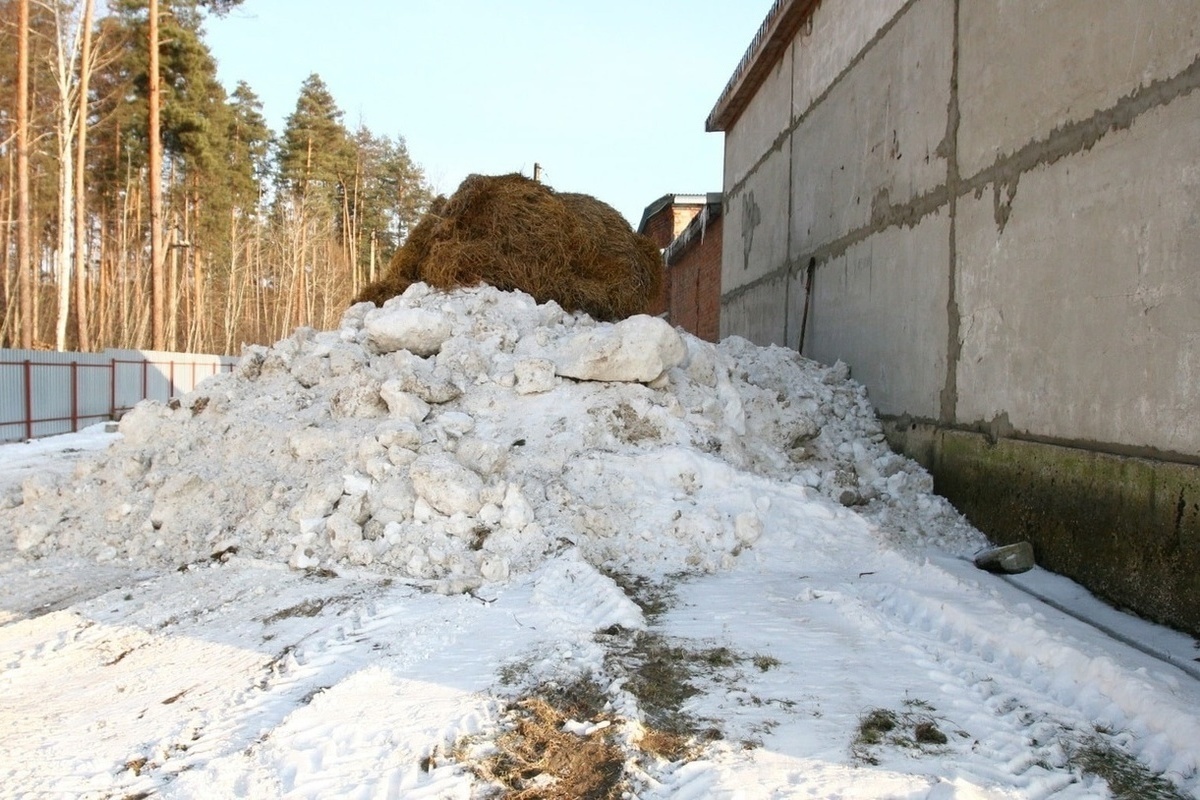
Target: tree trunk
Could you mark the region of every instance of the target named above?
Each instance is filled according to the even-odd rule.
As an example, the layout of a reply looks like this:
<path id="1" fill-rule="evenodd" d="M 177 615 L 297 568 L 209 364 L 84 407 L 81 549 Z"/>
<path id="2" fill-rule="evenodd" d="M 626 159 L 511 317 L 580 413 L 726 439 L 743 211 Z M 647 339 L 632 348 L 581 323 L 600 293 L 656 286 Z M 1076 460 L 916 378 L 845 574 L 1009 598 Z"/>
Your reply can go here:
<path id="1" fill-rule="evenodd" d="M 85 201 L 86 149 L 90 73 L 94 66 L 92 59 L 92 28 L 94 12 L 94 0 L 85 0 L 82 25 L 83 35 L 80 62 L 79 87 L 79 114 L 75 156 L 76 162 L 74 216 L 74 263 L 77 348 L 84 352 L 91 348 L 88 326 L 89 317 L 87 300 L 86 259 L 86 205 Z"/>
<path id="2" fill-rule="evenodd" d="M 152 319 L 151 323 L 153 350 L 164 350 L 166 343 L 165 314 L 164 257 L 162 237 L 162 146 L 160 132 L 160 100 L 158 0 L 149 0 L 149 115 L 148 146 L 151 243 L 150 263 L 152 304 Z"/>
<path id="3" fill-rule="evenodd" d="M 19 276 L 21 319 L 21 347 L 28 349 L 33 347 L 35 315 L 34 311 L 33 262 L 32 257 L 29 152 L 29 0 L 18 0 L 18 64 L 16 126 L 17 169 L 18 176 L 17 219 L 17 268 Z"/>
<path id="4" fill-rule="evenodd" d="M 3 254 L 2 296 L 4 312 L 0 325 L 0 343 L 7 343 L 11 346 L 16 335 L 13 328 L 17 302 L 19 277 L 16 273 L 11 244 L 12 226 L 7 224 L 0 227 L 0 250 Z M 6 156 L 7 181 L 4 185 L 6 192 L 4 203 L 4 219 L 15 220 L 15 155 L 10 149 Z"/>

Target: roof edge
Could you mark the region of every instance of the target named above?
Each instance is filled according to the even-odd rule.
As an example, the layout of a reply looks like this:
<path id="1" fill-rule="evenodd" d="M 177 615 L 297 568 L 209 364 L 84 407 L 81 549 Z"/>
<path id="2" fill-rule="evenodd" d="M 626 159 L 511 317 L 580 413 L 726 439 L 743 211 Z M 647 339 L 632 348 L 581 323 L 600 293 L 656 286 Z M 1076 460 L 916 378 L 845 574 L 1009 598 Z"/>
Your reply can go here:
<path id="1" fill-rule="evenodd" d="M 692 194 L 670 193 L 657 199 L 645 207 L 641 220 L 636 230 L 640 234 L 644 234 L 646 226 L 651 217 L 669 206 L 678 205 L 701 205 L 710 201 L 712 193 L 702 194 Z"/>
<path id="2" fill-rule="evenodd" d="M 723 193 L 709 193 L 707 202 L 699 214 L 689 222 L 685 229 L 663 250 L 664 262 L 669 268 L 698 239 L 702 242 L 708 225 L 721 218 L 723 211 Z"/>
<path id="3" fill-rule="evenodd" d="M 706 120 L 705 129 L 709 132 L 723 132 L 729 129 L 745 109 L 754 93 L 805 22 L 809 20 L 820 0 L 776 0 L 733 73 Z"/>

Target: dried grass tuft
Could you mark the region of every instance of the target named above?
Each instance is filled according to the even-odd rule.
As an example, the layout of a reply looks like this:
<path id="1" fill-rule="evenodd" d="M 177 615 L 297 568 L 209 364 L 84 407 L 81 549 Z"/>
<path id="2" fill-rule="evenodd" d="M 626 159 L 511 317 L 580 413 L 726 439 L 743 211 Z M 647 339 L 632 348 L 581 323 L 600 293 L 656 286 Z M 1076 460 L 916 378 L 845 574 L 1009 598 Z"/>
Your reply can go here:
<path id="1" fill-rule="evenodd" d="M 662 261 L 658 248 L 650 239 L 635 233 L 616 210 L 588 194 L 561 193 L 517 173 L 498 176 L 470 175 L 450 198 L 438 197 L 390 263 L 383 279 L 366 287 L 355 300 L 382 303 L 420 280 L 441 289 L 471 286 L 483 282 L 503 290 L 522 290 L 541 302 L 553 300 L 569 311 L 581 310 L 598 319 L 616 320 L 649 310 L 662 290 Z"/>
<path id="2" fill-rule="evenodd" d="M 497 740 L 495 753 L 476 768 L 482 777 L 499 783 L 507 789 L 504 796 L 516 800 L 616 800 L 623 795 L 624 758 L 620 750 L 603 731 L 583 737 L 562 730 L 569 717 L 544 697 L 534 697 L 519 701 L 509 708 L 516 725 Z"/>

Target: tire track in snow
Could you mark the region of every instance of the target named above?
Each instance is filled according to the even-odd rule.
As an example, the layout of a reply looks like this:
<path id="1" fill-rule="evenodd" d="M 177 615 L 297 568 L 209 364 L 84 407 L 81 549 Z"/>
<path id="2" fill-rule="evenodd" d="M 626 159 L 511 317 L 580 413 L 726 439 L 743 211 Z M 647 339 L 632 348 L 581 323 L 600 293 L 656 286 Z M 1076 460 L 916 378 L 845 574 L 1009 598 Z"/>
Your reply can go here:
<path id="1" fill-rule="evenodd" d="M 520 585 L 506 587 L 497 598 L 439 597 L 399 589 L 358 605 L 344 617 L 274 661 L 266 678 L 235 698 L 241 719 L 210 720 L 192 750 L 205 768 L 184 774 L 162 789 L 166 796 L 187 797 L 208 786 L 235 794 L 250 786 L 273 786 L 272 794 L 293 797 L 470 797 L 475 778 L 448 755 L 461 737 L 493 733 L 499 724 L 501 702 L 486 694 L 503 659 L 512 653 L 512 639 L 524 639 L 528 648 L 551 647 L 556 675 L 564 657 L 581 668 L 602 663 L 603 651 L 591 641 L 594 630 L 612 625 L 640 623 L 640 611 L 615 584 L 573 554 L 555 560 Z M 263 729 L 247 746 L 235 752 L 204 753 L 203 741 L 244 740 L 251 721 Z"/>
<path id="2" fill-rule="evenodd" d="M 745 690 L 755 697 L 787 697 L 796 705 L 786 714 L 764 703 L 763 721 L 778 726 L 779 736 L 764 735 L 762 749 L 713 754 L 659 779 L 663 786 L 643 797 L 716 796 L 735 786 L 745 798 L 786 796 L 784 774 L 801 775 L 819 794 L 851 790 L 855 779 L 837 777 L 862 715 L 877 706 L 905 713 L 904 701 L 913 701 L 913 716 L 932 717 L 950 740 L 939 752 L 940 779 L 900 792 L 903 797 L 951 797 L 949 781 L 968 796 L 1028 798 L 1089 798 L 1105 791 L 1100 779 L 1082 775 L 1069 763 L 1064 736 L 1093 733 L 1093 722 L 1121 733 L 1115 738 L 1153 771 L 1173 777 L 1185 792 L 1198 793 L 1196 755 L 1200 738 L 1193 685 L 1178 686 L 1154 673 L 1138 682 L 1135 670 L 1147 660 L 1139 654 L 1129 663 L 1092 657 L 1054 623 L 1006 605 L 985 588 L 881 548 L 872 564 L 844 564 L 827 552 L 814 559 L 806 552 L 762 553 L 728 573 L 698 578 L 680 587 L 678 604 L 660 624 L 666 633 L 696 642 L 731 645 L 743 653 L 772 653 L 772 642 L 786 641 L 789 651 L 804 654 L 805 663 L 784 663 L 764 676 L 751 676 Z M 732 692 L 689 700 L 700 715 L 724 719 L 728 728 L 744 712 L 748 723 L 756 710 L 735 707 Z M 871 772 L 922 770 L 918 752 L 878 746 L 870 751 L 883 762 Z M 779 786 L 748 787 L 739 775 L 760 776 L 763 758 L 778 764 Z M 730 608 L 704 618 L 687 610 L 692 594 L 703 595 L 702 608 Z M 1159 730 L 1149 730 L 1147 720 L 1171 720 Z M 737 599 L 754 596 L 762 602 L 736 606 Z M 782 742 L 793 742 L 791 752 L 773 751 Z M 854 661 L 839 668 L 834 652 Z"/>
<path id="3" fill-rule="evenodd" d="M 923 665 L 961 712 L 970 715 L 967 725 L 987 731 L 978 747 L 981 763 L 971 767 L 984 779 L 999 782 L 1015 778 L 1031 798 L 1090 796 L 1088 788 L 1061 775 L 1067 768 L 1065 748 L 1101 731 L 1138 731 L 1138 736 L 1121 736 L 1121 742 L 1152 771 L 1179 779 L 1185 792 L 1200 793 L 1196 772 L 1200 727 L 1193 706 L 1163 692 L 1165 686 L 1135 680 L 1109 658 L 1088 656 L 1069 638 L 1052 638 L 1044 614 L 1023 603 L 1024 618 L 993 601 L 980 608 L 963 610 L 964 603 L 978 604 L 975 593 L 960 592 L 952 599 L 889 585 L 863 595 L 895 637 L 906 639 L 914 660 Z M 1151 730 L 1149 719 L 1170 721 Z M 990 618 L 995 623 L 985 629 L 978 620 Z M 993 712 L 990 720 L 977 711 L 982 708 Z M 1003 764 L 1003 770 L 990 769 L 987 764 Z"/>
<path id="4" fill-rule="evenodd" d="M 141 585 L 111 592 L 72 609 L 0 627 L 0 653 L 11 654 L 0 677 L 0 709 L 18 724 L 0 734 L 0 747 L 6 754 L 0 785 L 40 794 L 91 796 L 97 793 L 155 791 L 179 774 L 205 762 L 242 749 L 272 729 L 320 689 L 332 685 L 371 659 L 397 652 L 414 661 L 445 641 L 428 633 L 431 628 L 453 629 L 453 609 L 465 601 L 424 595 L 403 586 L 384 591 L 374 584 L 314 580 L 301 573 L 251 567 L 233 571 L 216 568 L 163 576 Z M 261 616 L 268 587 L 280 617 Z M 385 595 L 375 600 L 345 594 L 352 585 L 359 592 Z M 346 603 L 353 603 L 356 612 L 342 616 Z M 425 648 L 412 646 L 424 638 Z M 95 709 L 106 710 L 97 720 Z"/>
<path id="5" fill-rule="evenodd" d="M 290 780 L 323 772 L 324 749 L 338 747 L 334 732 L 305 730 L 303 721 L 310 718 L 312 705 L 330 707 L 328 697 L 347 694 L 343 685 L 371 663 L 384 664 L 398 672 L 456 643 L 466 600 L 425 595 L 401 586 L 372 598 L 362 598 L 344 618 L 322 619 L 324 624 L 299 636 L 280 637 L 273 641 L 287 642 L 275 657 L 260 667 L 226 702 L 203 709 L 195 718 L 195 741 L 184 755 L 163 766 L 167 772 L 176 774 L 203 765 L 208 776 L 230 771 L 247 779 L 246 773 L 263 778 L 262 765 L 254 766 L 259 752 L 280 747 L 296 756 L 293 766 L 308 757 L 313 770 L 295 770 Z M 264 771 L 285 786 L 290 782 L 286 769 Z M 345 734 L 357 738 L 360 734 L 350 725 Z M 286 743 L 275 745 L 276 738 Z M 285 627 L 294 627 L 291 619 Z"/>

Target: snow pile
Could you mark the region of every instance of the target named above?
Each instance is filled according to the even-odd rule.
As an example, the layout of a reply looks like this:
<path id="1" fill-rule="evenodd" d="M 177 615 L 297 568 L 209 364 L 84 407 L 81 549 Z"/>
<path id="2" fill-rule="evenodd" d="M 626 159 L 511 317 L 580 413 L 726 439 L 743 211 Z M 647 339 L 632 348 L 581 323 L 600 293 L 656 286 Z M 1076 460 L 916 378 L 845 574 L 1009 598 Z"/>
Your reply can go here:
<path id="1" fill-rule="evenodd" d="M 596 566 L 643 575 L 726 568 L 772 522 L 763 480 L 859 509 L 895 544 L 935 544 L 965 553 L 982 540 L 938 497 L 925 470 L 888 450 L 864 389 L 850 381 L 845 366 L 822 367 L 785 348 L 760 348 L 735 337 L 713 346 L 644 315 L 611 324 L 486 286 L 443 294 L 417 283 L 381 308 L 365 303 L 349 308 L 338 331 L 301 330 L 272 347 L 248 347 L 235 373 L 217 376 L 171 405 L 143 402 L 121 421 L 122 440 L 95 459 L 80 462 L 71 480 L 29 479 L 17 495 L 0 499 L 19 551 L 31 559 L 66 550 L 107 561 L 178 564 L 229 554 L 287 562 L 295 570 L 364 567 L 427 583 L 438 591 L 460 591 L 529 571 L 571 545 Z"/>

